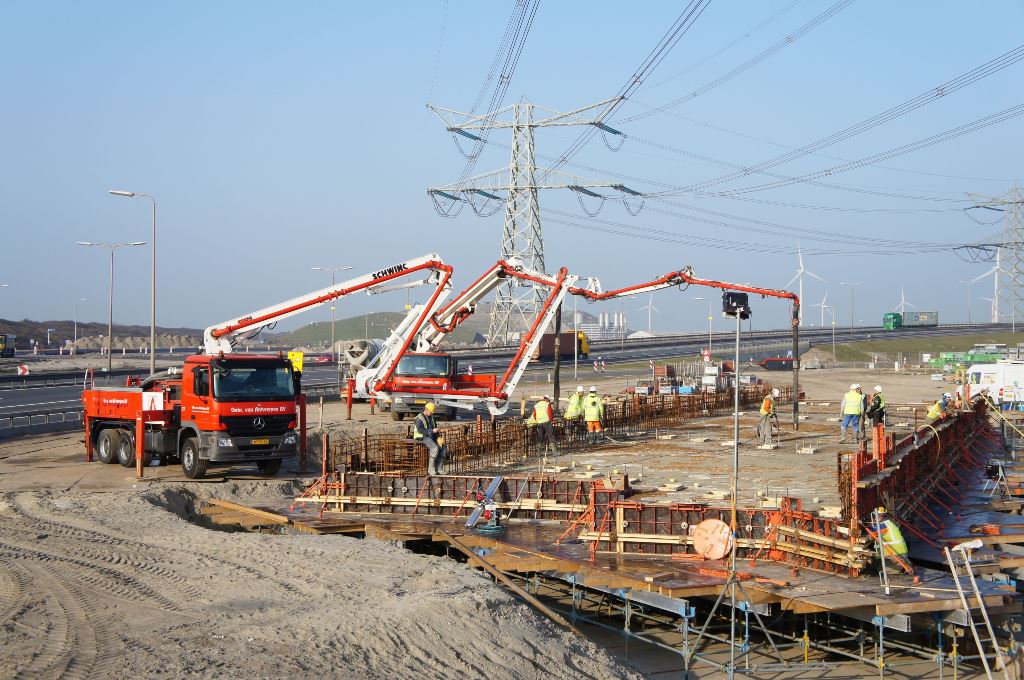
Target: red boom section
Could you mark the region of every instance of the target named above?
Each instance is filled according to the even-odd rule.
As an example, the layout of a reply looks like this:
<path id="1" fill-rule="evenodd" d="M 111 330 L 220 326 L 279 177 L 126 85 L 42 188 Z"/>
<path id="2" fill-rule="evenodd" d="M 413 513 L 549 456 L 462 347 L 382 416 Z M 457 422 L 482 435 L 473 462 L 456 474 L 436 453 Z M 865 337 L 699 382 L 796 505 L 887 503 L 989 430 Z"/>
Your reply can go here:
<path id="1" fill-rule="evenodd" d="M 800 302 L 797 295 L 789 291 L 765 288 L 694 277 L 689 270 L 685 269 L 671 272 L 651 281 L 622 288 L 598 293 L 577 287 L 568 288 L 570 294 L 582 296 L 594 301 L 601 301 L 621 296 L 656 290 L 673 286 L 681 286 L 696 285 L 756 294 L 764 296 L 788 299 L 793 301 L 794 309 L 798 311 Z M 795 310 L 794 318 L 798 317 Z"/>

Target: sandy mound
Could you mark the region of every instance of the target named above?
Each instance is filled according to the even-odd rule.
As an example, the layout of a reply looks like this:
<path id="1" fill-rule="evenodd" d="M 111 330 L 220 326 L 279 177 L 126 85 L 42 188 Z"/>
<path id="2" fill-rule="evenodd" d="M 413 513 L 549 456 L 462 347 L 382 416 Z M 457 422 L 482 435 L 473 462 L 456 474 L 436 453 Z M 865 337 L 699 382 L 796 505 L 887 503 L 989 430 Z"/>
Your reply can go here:
<path id="1" fill-rule="evenodd" d="M 252 502 L 293 492 L 288 483 L 258 482 L 230 485 L 180 484 L 137 493 L 11 493 L 0 497 L 0 645 L 0 668 L 24 677 L 127 677 L 278 678 L 286 677 L 381 678 L 441 677 L 590 678 L 637 677 L 595 646 L 564 632 L 479 574 L 444 558 L 417 555 L 388 543 L 339 537 L 280 536 L 212 531 L 192 523 L 194 499 L 215 494 Z"/>

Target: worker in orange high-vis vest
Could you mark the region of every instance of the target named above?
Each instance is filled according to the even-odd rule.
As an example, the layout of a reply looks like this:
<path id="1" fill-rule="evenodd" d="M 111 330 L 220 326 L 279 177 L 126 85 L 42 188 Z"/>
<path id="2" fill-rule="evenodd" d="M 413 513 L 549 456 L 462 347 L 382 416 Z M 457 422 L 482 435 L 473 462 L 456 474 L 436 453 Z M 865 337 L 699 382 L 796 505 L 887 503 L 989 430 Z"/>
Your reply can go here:
<path id="1" fill-rule="evenodd" d="M 553 453 L 557 453 L 554 442 L 552 422 L 554 416 L 551 397 L 546 395 L 535 403 L 532 414 L 532 419 L 536 427 L 538 445 L 544 444 L 544 451 L 550 450 Z"/>
<path id="2" fill-rule="evenodd" d="M 760 418 L 757 425 L 756 431 L 758 439 L 762 445 L 772 445 L 772 427 L 778 427 L 778 420 L 775 405 L 775 401 L 780 395 L 780 391 L 776 388 L 766 395 L 762 403 L 760 410 Z"/>

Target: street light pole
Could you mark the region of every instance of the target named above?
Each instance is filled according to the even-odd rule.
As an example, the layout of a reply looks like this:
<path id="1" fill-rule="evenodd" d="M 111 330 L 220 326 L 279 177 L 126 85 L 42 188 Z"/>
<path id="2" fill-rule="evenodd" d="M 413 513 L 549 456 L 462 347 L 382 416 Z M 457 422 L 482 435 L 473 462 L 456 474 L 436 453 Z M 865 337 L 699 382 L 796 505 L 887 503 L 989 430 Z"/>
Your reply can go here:
<path id="1" fill-rule="evenodd" d="M 340 374 L 340 353 L 336 349 L 336 338 L 335 334 L 336 322 L 336 298 L 332 298 L 331 303 L 331 354 L 336 366 L 336 372 Z M 327 271 L 331 272 L 332 280 L 332 288 L 334 288 L 336 281 L 336 272 L 352 269 L 351 266 L 331 268 L 315 266 L 311 268 L 315 271 Z"/>
<path id="2" fill-rule="evenodd" d="M 155 336 L 156 320 L 156 264 L 157 232 L 157 205 L 154 197 L 148 193 L 117 190 L 110 190 L 109 193 L 116 196 L 133 198 L 138 197 L 148 198 L 152 204 L 151 267 L 151 306 L 150 360 L 150 374 L 156 374 L 155 360 L 156 344 Z"/>
<path id="3" fill-rule="evenodd" d="M 850 328 L 851 336 L 851 341 L 853 334 L 855 313 L 854 310 L 854 295 L 855 287 L 863 284 L 865 282 L 840 282 L 840 285 L 846 285 L 850 286 L 851 296 Z"/>
<path id="4" fill-rule="evenodd" d="M 108 319 L 107 352 L 108 360 L 107 373 L 108 383 L 112 367 L 112 302 L 114 270 L 114 251 L 120 247 L 130 247 L 146 245 L 146 242 L 114 243 L 101 243 L 80 241 L 76 244 L 84 246 L 95 246 L 106 247 L 110 249 L 110 265 L 108 291 Z"/>
<path id="5" fill-rule="evenodd" d="M 78 309 L 79 303 L 87 300 L 84 298 L 79 298 L 75 303 L 74 328 L 74 338 L 72 348 L 72 354 L 74 354 L 76 349 L 77 343 L 77 331 Z"/>

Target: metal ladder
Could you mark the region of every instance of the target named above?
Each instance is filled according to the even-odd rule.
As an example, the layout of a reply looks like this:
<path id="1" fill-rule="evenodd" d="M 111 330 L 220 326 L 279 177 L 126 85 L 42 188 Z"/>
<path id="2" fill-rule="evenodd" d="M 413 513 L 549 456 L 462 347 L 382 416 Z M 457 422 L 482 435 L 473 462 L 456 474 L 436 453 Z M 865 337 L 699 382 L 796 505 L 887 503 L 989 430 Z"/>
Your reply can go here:
<path id="1" fill-rule="evenodd" d="M 987 610 L 972 569 L 970 559 L 970 550 L 982 547 L 982 543 L 978 538 L 958 545 L 952 549 L 961 554 L 964 570 L 971 586 L 972 594 L 976 599 L 998 663 L 1002 668 L 1005 680 L 1011 680 L 1009 669 L 995 636 Z M 965 615 L 975 643 L 988 680 L 993 680 L 993 676 L 977 630 L 967 597 L 962 586 L 956 564 L 952 552 L 948 546 L 944 546 L 943 550 L 955 585 L 964 609 Z"/>

